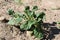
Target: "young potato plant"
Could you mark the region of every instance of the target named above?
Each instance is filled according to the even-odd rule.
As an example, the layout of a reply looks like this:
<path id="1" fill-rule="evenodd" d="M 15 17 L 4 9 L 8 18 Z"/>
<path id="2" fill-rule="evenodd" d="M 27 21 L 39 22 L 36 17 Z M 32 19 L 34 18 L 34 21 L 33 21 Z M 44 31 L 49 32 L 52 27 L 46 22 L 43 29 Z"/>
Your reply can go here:
<path id="1" fill-rule="evenodd" d="M 38 9 L 38 7 L 36 6 L 33 7 L 31 11 L 29 6 L 26 6 L 24 12 L 24 14 L 17 12 L 12 11 L 14 10 L 8 10 L 8 14 L 12 16 L 12 18 L 13 19 L 9 20 L 8 24 L 13 25 L 18 25 L 19 24 L 21 30 L 32 31 L 32 35 L 33 35 L 37 38 L 38 38 L 42 39 L 43 37 L 43 28 L 42 30 L 43 24 L 42 26 L 43 22 L 43 19 L 45 15 L 45 13 L 44 12 L 36 13 L 35 11 L 39 10 Z"/>

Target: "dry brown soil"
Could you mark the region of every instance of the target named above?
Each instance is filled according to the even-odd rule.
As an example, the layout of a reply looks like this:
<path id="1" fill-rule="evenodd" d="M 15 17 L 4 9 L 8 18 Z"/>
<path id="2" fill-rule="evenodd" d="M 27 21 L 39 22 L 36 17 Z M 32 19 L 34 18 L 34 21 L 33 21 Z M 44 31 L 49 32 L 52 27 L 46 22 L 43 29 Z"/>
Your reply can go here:
<path id="1" fill-rule="evenodd" d="M 47 27 L 48 25 L 50 29 L 50 31 L 48 31 L 48 32 L 47 36 L 48 34 L 47 38 L 43 39 L 44 40 L 60 40 L 60 33 L 59 24 L 58 26 L 54 24 L 56 23 L 54 22 L 60 22 L 60 8 L 59 10 L 60 6 L 60 0 L 24 0 L 20 1 L 24 4 L 20 4 L 20 5 L 14 2 L 14 0 L 0 0 L 0 40 L 40 40 L 36 38 L 35 38 L 32 36 L 27 35 L 26 32 L 19 31 L 21 30 L 17 28 L 19 27 L 15 27 L 7 24 L 7 21 L 11 18 L 7 13 L 8 8 L 9 9 L 13 9 L 15 11 L 23 12 L 25 6 L 30 6 L 31 8 L 35 5 L 37 5 L 39 9 L 38 11 L 44 11 L 46 15 L 44 21 L 45 24 L 43 24 Z M 5 19 L 7 20 L 2 20 Z M 53 9 L 54 9 L 54 10 L 53 11 Z"/>

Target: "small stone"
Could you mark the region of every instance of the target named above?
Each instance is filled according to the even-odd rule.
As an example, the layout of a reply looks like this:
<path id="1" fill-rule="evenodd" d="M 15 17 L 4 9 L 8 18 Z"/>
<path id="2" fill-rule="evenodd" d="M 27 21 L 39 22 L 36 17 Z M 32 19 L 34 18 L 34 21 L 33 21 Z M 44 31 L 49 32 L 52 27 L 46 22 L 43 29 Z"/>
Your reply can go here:
<path id="1" fill-rule="evenodd" d="M 6 18 L 2 16 L 1 18 L 0 16 L 0 21 L 4 20 Z"/>
<path id="2" fill-rule="evenodd" d="M 27 36 L 31 36 L 32 31 L 27 31 Z"/>

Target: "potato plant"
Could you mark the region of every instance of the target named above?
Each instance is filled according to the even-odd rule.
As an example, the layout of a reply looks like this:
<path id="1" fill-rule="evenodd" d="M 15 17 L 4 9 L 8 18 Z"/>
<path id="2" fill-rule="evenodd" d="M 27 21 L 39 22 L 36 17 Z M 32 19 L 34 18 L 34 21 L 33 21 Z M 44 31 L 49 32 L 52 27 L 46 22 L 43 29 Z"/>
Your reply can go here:
<path id="1" fill-rule="evenodd" d="M 19 25 L 21 30 L 32 31 L 32 35 L 33 35 L 37 38 L 38 38 L 42 39 L 44 35 L 43 32 L 43 28 L 42 30 L 43 24 L 42 26 L 43 22 L 43 19 L 45 15 L 45 13 L 44 12 L 36 13 L 35 11 L 39 10 L 38 9 L 38 7 L 36 6 L 33 7 L 31 11 L 29 6 L 26 6 L 24 12 L 25 13 L 14 12 L 14 11 L 10 9 L 9 11 L 8 9 L 8 13 L 11 17 L 12 15 L 12 19 L 9 20 L 8 24 L 13 25 Z"/>

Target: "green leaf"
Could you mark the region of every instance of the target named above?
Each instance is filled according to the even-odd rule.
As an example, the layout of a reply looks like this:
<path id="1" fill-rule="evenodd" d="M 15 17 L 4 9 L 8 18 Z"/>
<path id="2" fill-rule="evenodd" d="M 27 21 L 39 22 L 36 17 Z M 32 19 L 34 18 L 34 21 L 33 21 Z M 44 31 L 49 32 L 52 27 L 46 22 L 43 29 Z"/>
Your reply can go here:
<path id="1" fill-rule="evenodd" d="M 23 19 L 23 14 L 19 12 L 14 12 L 16 13 L 12 14 L 12 17 L 15 18 L 20 17 L 21 18 L 22 17 Z"/>
<path id="2" fill-rule="evenodd" d="M 27 22 L 24 22 L 24 23 L 20 25 L 20 29 L 24 30 L 27 29 Z"/>
<path id="3" fill-rule="evenodd" d="M 35 14 L 37 18 L 40 14 L 41 13 L 35 13 Z"/>
<path id="4" fill-rule="evenodd" d="M 38 9 L 38 7 L 36 6 L 34 6 L 32 10 L 33 11 L 39 10 Z"/>
<path id="5" fill-rule="evenodd" d="M 38 17 L 37 22 L 41 21 L 41 18 L 39 18 Z"/>
<path id="6" fill-rule="evenodd" d="M 40 13 L 36 14 L 38 13 L 34 14 L 36 15 L 37 22 L 38 22 L 44 18 L 45 14 L 46 13 L 42 12 Z"/>
<path id="7" fill-rule="evenodd" d="M 33 12 L 30 10 L 26 10 L 24 11 L 28 18 L 32 18 Z"/>
<path id="8" fill-rule="evenodd" d="M 31 7 L 27 6 L 26 5 L 25 10 L 30 10 L 30 8 Z"/>
<path id="9" fill-rule="evenodd" d="M 39 18 L 43 19 L 45 15 L 45 14 L 46 13 L 42 12 L 38 15 L 38 19 Z"/>
<path id="10" fill-rule="evenodd" d="M 21 29 L 26 30 L 30 29 L 35 22 L 35 21 L 30 20 L 26 22 L 25 22 L 22 24 L 20 26 Z"/>
<path id="11" fill-rule="evenodd" d="M 34 36 L 37 38 L 43 39 L 41 38 L 43 38 L 43 34 L 42 31 L 41 33 L 39 29 L 35 28 L 33 31 Z"/>
<path id="12" fill-rule="evenodd" d="M 13 15 L 14 11 L 11 9 L 9 9 L 8 12 L 9 15 Z"/>
<path id="13" fill-rule="evenodd" d="M 21 18 L 17 17 L 19 18 L 14 18 L 10 20 L 9 20 L 8 24 L 12 25 L 16 25 L 22 21 L 22 18 Z"/>
<path id="14" fill-rule="evenodd" d="M 57 24 L 60 24 L 60 22 L 57 22 Z"/>
<path id="15" fill-rule="evenodd" d="M 36 18 L 37 22 L 38 22 L 44 18 L 45 14 L 46 13 L 43 12 L 39 13 L 35 13 Z"/>
<path id="16" fill-rule="evenodd" d="M 29 26 L 31 26 L 37 22 L 33 20 L 29 20 L 28 23 Z"/>
<path id="17" fill-rule="evenodd" d="M 19 12 L 14 12 L 16 13 L 12 16 L 17 17 L 23 17 L 23 14 Z"/>

